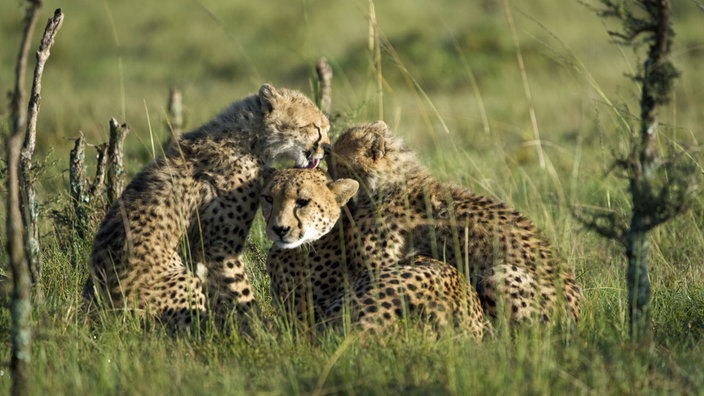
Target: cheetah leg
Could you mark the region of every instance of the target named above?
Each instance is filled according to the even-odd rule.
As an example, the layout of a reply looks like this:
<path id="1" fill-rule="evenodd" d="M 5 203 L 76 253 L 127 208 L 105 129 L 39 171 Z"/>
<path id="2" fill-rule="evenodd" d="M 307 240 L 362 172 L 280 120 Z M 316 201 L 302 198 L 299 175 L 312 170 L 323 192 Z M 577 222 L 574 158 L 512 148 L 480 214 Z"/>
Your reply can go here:
<path id="1" fill-rule="evenodd" d="M 251 201 L 256 202 L 256 198 L 246 195 L 238 199 L 233 198 L 229 200 L 218 198 L 213 199 L 202 212 L 198 225 L 193 227 L 189 232 L 189 242 L 195 263 L 194 267 L 196 272 L 206 280 L 206 291 L 209 298 L 209 304 L 219 322 L 223 320 L 237 307 L 237 311 L 250 312 L 255 303 L 253 290 L 246 271 L 242 254 L 244 247 L 244 242 L 254 215 L 255 211 L 242 211 L 241 207 L 250 207 Z"/>
<path id="2" fill-rule="evenodd" d="M 226 257 L 222 256 L 215 256 L 222 259 L 212 259 L 207 261 L 204 265 L 200 264 L 201 267 L 207 267 L 207 271 L 200 271 L 204 274 L 206 281 L 206 288 L 210 301 L 210 305 L 214 312 L 216 319 L 223 320 L 236 309 L 239 312 L 250 313 L 256 302 L 251 283 L 245 269 L 244 261 L 241 255 Z"/>
<path id="3" fill-rule="evenodd" d="M 153 278 L 151 283 L 142 294 L 148 303 L 147 309 L 169 326 L 179 332 L 198 330 L 207 318 L 205 295 L 203 291 L 203 282 L 193 272 L 187 271 L 184 266 L 179 267 L 172 267 L 165 272 Z"/>
<path id="4" fill-rule="evenodd" d="M 535 278 L 527 269 L 506 264 L 492 266 L 481 276 L 477 285 L 477 292 L 487 314 L 495 318 L 500 316 L 516 323 L 530 323 L 541 314 L 540 291 Z"/>

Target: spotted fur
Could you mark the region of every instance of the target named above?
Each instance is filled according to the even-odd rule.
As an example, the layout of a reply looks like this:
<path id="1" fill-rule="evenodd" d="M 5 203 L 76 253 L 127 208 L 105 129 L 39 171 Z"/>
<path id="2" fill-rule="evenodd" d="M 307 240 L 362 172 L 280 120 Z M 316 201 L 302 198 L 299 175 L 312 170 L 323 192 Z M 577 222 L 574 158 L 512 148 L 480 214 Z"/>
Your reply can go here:
<path id="1" fill-rule="evenodd" d="M 394 136 L 383 121 L 353 127 L 341 135 L 334 145 L 332 172 L 334 177 L 355 179 L 360 182 L 360 192 L 352 210 L 357 232 L 346 237 L 348 261 L 352 271 L 361 272 L 401 262 L 410 254 L 422 254 L 452 264 L 469 276 L 478 293 L 486 313 L 493 317 L 505 316 L 513 322 L 532 322 L 537 318 L 550 323 L 558 311 L 576 320 L 579 315 L 580 292 L 571 269 L 559 263 L 548 240 L 541 235 L 531 221 L 504 203 L 472 193 L 461 187 L 438 182 L 398 137 Z"/>

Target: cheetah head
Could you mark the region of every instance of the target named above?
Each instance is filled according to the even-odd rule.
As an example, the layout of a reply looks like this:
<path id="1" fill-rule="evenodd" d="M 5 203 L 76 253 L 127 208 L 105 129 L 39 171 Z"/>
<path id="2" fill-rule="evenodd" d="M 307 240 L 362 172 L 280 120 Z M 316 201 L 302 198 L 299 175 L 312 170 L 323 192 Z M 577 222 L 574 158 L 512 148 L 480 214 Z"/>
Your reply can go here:
<path id="1" fill-rule="evenodd" d="M 263 84 L 260 89 L 258 95 L 262 113 L 265 144 L 264 153 L 266 165 L 271 165 L 272 161 L 285 160 L 294 160 L 296 167 L 304 168 L 313 168 L 317 167 L 324 155 L 325 148 L 331 144 L 328 135 L 330 127 L 328 119 L 309 98 L 297 91 L 285 89 L 277 89 L 268 84 Z"/>
<path id="2" fill-rule="evenodd" d="M 336 178 L 352 178 L 357 180 L 362 184 L 361 189 L 368 194 L 374 193 L 383 185 L 389 185 L 403 181 L 414 168 L 419 164 L 414 155 L 404 144 L 401 139 L 393 135 L 386 123 L 382 120 L 353 127 L 344 132 L 335 142 L 331 162 L 331 174 Z"/>
<path id="3" fill-rule="evenodd" d="M 276 246 L 285 249 L 293 249 L 303 244 L 312 242 L 322 237 L 330 231 L 340 216 L 342 208 L 357 191 L 359 186 L 357 181 L 349 179 L 339 179 L 333 182 L 322 170 L 314 169 L 292 169 L 275 170 L 267 179 L 260 196 L 262 211 L 266 221 L 266 233 Z"/>

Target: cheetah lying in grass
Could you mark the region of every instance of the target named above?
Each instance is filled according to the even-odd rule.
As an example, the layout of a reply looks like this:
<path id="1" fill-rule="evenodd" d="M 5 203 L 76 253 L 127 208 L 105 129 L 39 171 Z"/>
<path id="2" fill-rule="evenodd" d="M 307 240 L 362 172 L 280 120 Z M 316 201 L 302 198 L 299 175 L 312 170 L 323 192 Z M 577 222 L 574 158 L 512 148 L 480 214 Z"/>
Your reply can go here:
<path id="1" fill-rule="evenodd" d="M 351 273 L 345 259 L 344 235 L 353 225 L 354 221 L 341 213 L 341 209 L 358 190 L 358 182 L 348 179 L 331 180 L 323 171 L 307 169 L 288 169 L 275 172 L 266 182 L 261 194 L 267 234 L 274 242 L 269 254 L 267 266 L 271 279 L 271 289 L 274 300 L 282 310 L 312 324 L 323 322 L 335 326 L 342 325 L 346 308 L 352 323 L 363 330 L 384 331 L 397 328 L 401 319 L 421 322 L 435 329 L 451 326 L 481 338 L 484 330 L 483 314 L 476 293 L 455 268 L 428 257 L 415 256 L 376 270 Z"/>
<path id="2" fill-rule="evenodd" d="M 356 235 L 346 235 L 346 256 L 351 273 L 391 266 L 402 261 L 411 253 L 429 256 L 454 265 L 469 276 L 478 293 L 486 314 L 493 317 L 502 316 L 514 323 L 540 320 L 553 323 L 556 316 L 578 319 L 581 294 L 571 270 L 561 265 L 554 255 L 549 241 L 540 235 L 531 221 L 506 204 L 470 192 L 463 188 L 436 181 L 398 137 L 394 136 L 384 122 L 380 121 L 348 129 L 334 144 L 331 172 L 334 178 L 351 178 L 360 182 L 360 191 L 352 208 Z"/>
<path id="3" fill-rule="evenodd" d="M 129 184 L 107 214 L 95 238 L 90 265 L 91 275 L 84 292 L 91 298 L 94 294 L 108 307 L 131 310 L 159 318 L 178 329 L 190 328 L 195 317 L 205 318 L 210 315 L 221 319 L 235 308 L 246 311 L 255 301 L 242 258 L 243 247 L 257 208 L 261 184 L 259 179 L 264 168 L 276 160 L 293 160 L 298 167 L 316 167 L 324 154 L 323 146 L 329 144 L 329 121 L 307 97 L 297 91 L 279 89 L 265 83 L 256 94 L 234 103 L 220 114 L 200 127 L 175 139 L 162 157 L 145 167 Z"/>

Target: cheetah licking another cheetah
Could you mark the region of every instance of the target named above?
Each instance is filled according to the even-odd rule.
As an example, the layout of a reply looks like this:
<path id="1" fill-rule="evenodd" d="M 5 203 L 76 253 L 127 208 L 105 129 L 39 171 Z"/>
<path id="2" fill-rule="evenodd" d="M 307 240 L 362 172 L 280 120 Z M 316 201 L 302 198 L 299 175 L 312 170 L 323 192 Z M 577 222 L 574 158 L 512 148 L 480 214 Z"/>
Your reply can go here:
<path id="1" fill-rule="evenodd" d="M 242 253 L 245 241 L 258 206 L 261 173 L 273 160 L 293 160 L 298 167 L 316 167 L 324 154 L 324 146 L 329 144 L 329 121 L 307 97 L 297 91 L 281 89 L 265 84 L 258 93 L 235 103 L 204 125 L 175 139 L 162 157 L 145 167 L 129 184 L 107 214 L 95 238 L 90 265 L 91 275 L 84 292 L 91 297 L 95 289 L 98 299 L 109 307 L 130 310 L 156 317 L 179 329 L 190 328 L 194 318 L 212 316 L 222 318 L 234 309 L 247 310 L 254 302 L 253 291 L 244 268 Z"/>

